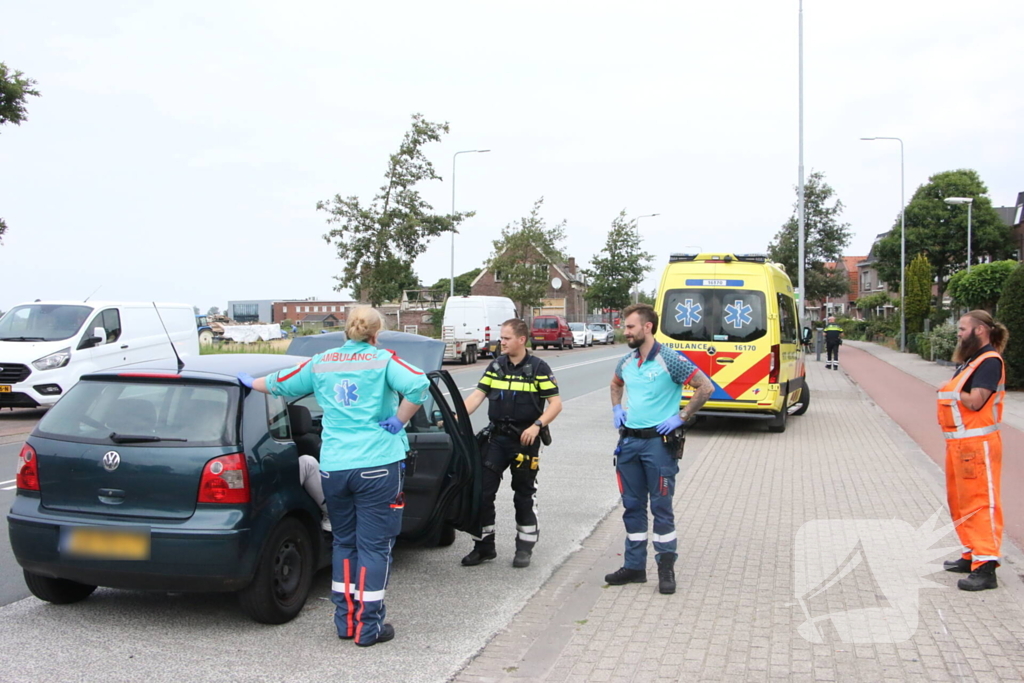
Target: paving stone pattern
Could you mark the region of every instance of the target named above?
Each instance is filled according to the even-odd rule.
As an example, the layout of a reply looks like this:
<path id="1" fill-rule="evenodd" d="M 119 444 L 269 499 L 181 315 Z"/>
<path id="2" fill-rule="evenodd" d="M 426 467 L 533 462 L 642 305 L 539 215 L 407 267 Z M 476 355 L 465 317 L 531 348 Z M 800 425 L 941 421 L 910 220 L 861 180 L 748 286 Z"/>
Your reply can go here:
<path id="1" fill-rule="evenodd" d="M 671 596 L 658 595 L 653 551 L 649 557 L 648 584 L 604 587 L 602 575 L 621 566 L 623 528 L 615 510 L 540 590 L 517 617 L 455 679 L 467 682 L 519 680 L 555 681 L 1024 681 L 1024 590 L 1011 572 L 1002 572 L 1000 589 L 970 594 L 955 589 L 956 575 L 940 571 L 927 577 L 941 587 L 920 590 L 919 621 L 913 637 L 903 642 L 846 643 L 826 620 L 820 623 L 824 643 L 811 644 L 796 631 L 807 617 L 794 596 L 794 540 L 801 525 L 813 520 L 902 519 L 917 528 L 945 505 L 928 460 L 842 372 L 825 371 L 822 363 L 808 363 L 813 398 L 807 415 L 792 418 L 785 434 L 768 434 L 760 423 L 716 420 L 703 427 L 714 435 L 679 477 L 675 506 L 681 556 L 677 566 L 678 592 Z M 889 606 L 866 562 L 861 564 L 822 594 L 805 602 L 810 616 Z M 935 547 L 957 545 L 954 535 L 941 539 Z"/>

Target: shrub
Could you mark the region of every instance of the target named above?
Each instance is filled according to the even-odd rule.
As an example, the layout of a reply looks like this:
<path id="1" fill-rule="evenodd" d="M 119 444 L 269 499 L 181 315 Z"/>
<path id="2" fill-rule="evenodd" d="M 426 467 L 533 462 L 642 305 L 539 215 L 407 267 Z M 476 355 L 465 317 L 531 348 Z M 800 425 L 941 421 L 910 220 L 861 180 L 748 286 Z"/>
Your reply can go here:
<path id="1" fill-rule="evenodd" d="M 947 287 L 947 292 L 957 305 L 970 309 L 983 309 L 991 311 L 999 301 L 1006 281 L 1019 265 L 1013 259 L 975 265 L 970 272 L 962 269 L 951 277 Z"/>
<path id="2" fill-rule="evenodd" d="M 1013 387 L 1024 387 L 1024 263 L 1017 266 L 1004 283 L 1001 297 L 998 303 L 998 319 L 1009 329 L 1009 341 L 1004 353 L 1004 359 L 1006 364 L 1007 384 Z"/>
<path id="3" fill-rule="evenodd" d="M 929 352 L 928 359 L 934 353 L 934 360 L 941 360 L 950 361 L 957 342 L 957 331 L 956 326 L 951 322 L 947 322 L 934 329 L 929 335 Z"/>
<path id="4" fill-rule="evenodd" d="M 909 333 L 920 333 L 923 329 L 923 322 L 930 312 L 931 306 L 932 271 L 930 263 L 924 254 L 920 254 L 907 266 L 906 279 L 905 308 L 906 326 L 909 341 Z"/>

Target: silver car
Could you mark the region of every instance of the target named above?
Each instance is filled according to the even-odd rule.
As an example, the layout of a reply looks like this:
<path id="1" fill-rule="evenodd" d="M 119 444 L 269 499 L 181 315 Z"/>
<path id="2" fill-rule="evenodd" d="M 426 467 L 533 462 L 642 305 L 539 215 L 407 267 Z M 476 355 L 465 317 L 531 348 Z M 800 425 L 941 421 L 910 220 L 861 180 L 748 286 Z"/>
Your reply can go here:
<path id="1" fill-rule="evenodd" d="M 593 334 L 594 343 L 607 344 L 615 344 L 615 332 L 613 327 L 607 323 L 591 323 L 586 326 Z"/>

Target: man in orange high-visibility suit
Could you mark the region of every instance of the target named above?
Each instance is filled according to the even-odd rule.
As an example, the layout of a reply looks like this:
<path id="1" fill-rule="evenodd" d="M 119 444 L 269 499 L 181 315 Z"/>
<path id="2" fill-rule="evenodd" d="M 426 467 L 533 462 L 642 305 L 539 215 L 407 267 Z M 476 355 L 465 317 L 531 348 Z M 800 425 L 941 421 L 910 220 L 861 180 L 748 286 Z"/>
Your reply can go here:
<path id="1" fill-rule="evenodd" d="M 997 588 L 995 571 L 999 564 L 1003 522 L 1000 494 L 1002 443 L 1000 432 L 1005 392 L 1005 367 L 1001 355 L 1009 336 L 1005 326 L 996 322 L 986 311 L 974 310 L 962 317 L 958 324 L 958 344 L 953 358 L 959 365 L 953 379 L 938 391 L 938 420 L 946 439 L 946 472 L 948 505 L 963 547 L 961 558 L 943 563 L 947 571 L 970 574 L 957 582 L 960 590 L 977 591 Z"/>

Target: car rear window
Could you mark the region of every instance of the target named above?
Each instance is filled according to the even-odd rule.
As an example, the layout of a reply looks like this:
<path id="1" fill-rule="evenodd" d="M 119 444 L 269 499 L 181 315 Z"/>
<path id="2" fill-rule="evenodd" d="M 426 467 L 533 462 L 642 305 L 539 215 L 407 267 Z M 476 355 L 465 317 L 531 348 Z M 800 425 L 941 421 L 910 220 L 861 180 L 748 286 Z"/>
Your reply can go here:
<path id="1" fill-rule="evenodd" d="M 547 318 L 539 317 L 534 320 L 533 325 L 534 329 L 557 329 L 558 323 L 556 318 Z"/>
<path id="2" fill-rule="evenodd" d="M 570 323 L 569 328 L 573 331 L 585 331 L 586 329 L 583 323 Z"/>
<path id="3" fill-rule="evenodd" d="M 661 317 L 661 331 L 672 339 L 678 341 L 728 342 L 750 342 L 763 337 L 767 330 L 767 316 L 764 293 L 759 290 L 724 289 L 679 289 L 666 291 Z"/>
<path id="4" fill-rule="evenodd" d="M 77 384 L 41 419 L 36 431 L 40 436 L 91 443 L 113 443 L 109 435 L 154 436 L 166 439 L 183 439 L 187 441 L 164 441 L 151 444 L 160 447 L 229 446 L 236 442 L 235 419 L 238 391 L 227 386 L 195 385 L 174 383 L 101 381 L 87 380 Z"/>

